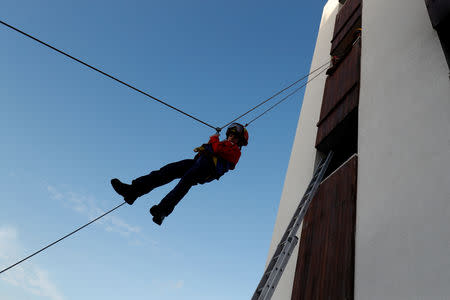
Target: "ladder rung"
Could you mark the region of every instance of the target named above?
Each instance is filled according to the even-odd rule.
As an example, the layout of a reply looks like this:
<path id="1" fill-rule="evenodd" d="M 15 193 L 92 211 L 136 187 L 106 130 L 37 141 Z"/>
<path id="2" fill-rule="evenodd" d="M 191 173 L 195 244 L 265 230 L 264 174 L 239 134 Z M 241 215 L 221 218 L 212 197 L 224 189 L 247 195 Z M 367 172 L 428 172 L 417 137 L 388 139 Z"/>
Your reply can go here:
<path id="1" fill-rule="evenodd" d="M 286 239 L 282 241 L 279 243 L 279 247 L 283 247 L 286 243 L 288 239 L 286 237 Z"/>
<path id="2" fill-rule="evenodd" d="M 318 176 L 320 172 L 321 172 L 325 165 L 322 164 L 318 166 L 315 172 L 315 176 Z"/>
<path id="3" fill-rule="evenodd" d="M 289 230 L 285 232 L 286 236 L 289 236 L 291 234 L 291 230 Z M 283 244 L 283 246 L 284 246 L 284 245 Z"/>
<path id="4" fill-rule="evenodd" d="M 287 230 L 285 231 L 287 232 L 291 232 L 294 228 L 295 226 L 299 226 L 297 224 L 297 220 L 292 227 L 291 227 Z"/>
<path id="5" fill-rule="evenodd" d="M 273 268 L 268 271 L 266 271 L 264 275 L 268 275 L 272 272 L 274 268 Z"/>
<path id="6" fill-rule="evenodd" d="M 302 198 L 301 202 L 298 206 L 296 211 L 295 212 L 293 216 L 293 220 L 294 218 L 296 219 L 301 211 L 304 205 L 304 201 L 303 201 L 304 199 Z"/>
<path id="7" fill-rule="evenodd" d="M 266 286 L 269 287 L 268 285 L 264 285 L 264 286 L 257 290 L 256 292 L 259 294 L 261 293 Z"/>
<path id="8" fill-rule="evenodd" d="M 318 169 L 322 168 L 325 164 L 326 162 L 326 158 L 322 159 L 318 165 L 318 168 L 316 169 Z"/>
<path id="9" fill-rule="evenodd" d="M 289 240 L 289 234 L 285 236 L 287 237 L 282 241 L 281 240 L 278 246 L 279 248 L 283 248 L 284 246 L 287 242 L 291 242 L 292 240 L 293 239 Z M 285 233 L 285 235 L 287 231 L 288 233 L 288 229 Z"/>
<path id="10" fill-rule="evenodd" d="M 308 206 L 312 199 L 313 189 L 318 186 L 319 176 L 321 179 L 333 156 L 333 152 L 331 150 L 327 157 L 321 160 L 313 173 L 313 176 L 289 224 L 281 240 L 278 245 L 275 253 L 270 262 L 268 267 L 270 270 L 265 271 L 265 272 L 258 287 L 262 286 L 261 288 L 257 288 L 257 290 L 252 298 L 252 300 L 258 299 L 262 295 L 266 299 L 272 295 L 280 277 L 284 270 L 292 253 L 293 249 L 298 242 L 299 238 L 296 235 L 290 236 L 295 228 L 299 226 L 303 220 L 303 218 L 299 218 L 300 214 L 304 215 L 307 212 L 303 210 Z M 275 275 L 273 277 L 274 281 L 268 284 L 271 275 Z M 267 294 L 261 294 L 267 288 Z M 288 242 L 292 244 L 287 245 Z"/>
<path id="11" fill-rule="evenodd" d="M 273 261 L 277 261 L 280 256 L 281 256 L 282 252 L 281 253 L 273 257 Z"/>
<path id="12" fill-rule="evenodd" d="M 278 268 L 273 267 L 271 270 L 265 272 L 264 275 L 268 276 L 266 275 L 268 275 L 275 270 L 276 271 L 278 271 L 280 269 Z"/>

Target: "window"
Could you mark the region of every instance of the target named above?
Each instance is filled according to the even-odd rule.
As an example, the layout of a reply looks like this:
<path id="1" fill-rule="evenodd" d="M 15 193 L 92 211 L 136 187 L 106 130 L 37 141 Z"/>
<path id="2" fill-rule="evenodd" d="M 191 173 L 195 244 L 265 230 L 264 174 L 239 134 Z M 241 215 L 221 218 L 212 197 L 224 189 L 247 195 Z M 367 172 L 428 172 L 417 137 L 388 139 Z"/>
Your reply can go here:
<path id="1" fill-rule="evenodd" d="M 450 69 L 450 0 L 425 0 L 425 1 L 431 21 L 433 27 L 437 32 L 448 64 Z"/>
<path id="2" fill-rule="evenodd" d="M 325 156 L 332 149 L 334 153 L 333 158 L 325 174 L 326 177 L 337 169 L 354 154 L 358 152 L 357 146 L 358 142 L 358 109 L 355 108 L 324 140 L 317 148 L 319 157 Z"/>

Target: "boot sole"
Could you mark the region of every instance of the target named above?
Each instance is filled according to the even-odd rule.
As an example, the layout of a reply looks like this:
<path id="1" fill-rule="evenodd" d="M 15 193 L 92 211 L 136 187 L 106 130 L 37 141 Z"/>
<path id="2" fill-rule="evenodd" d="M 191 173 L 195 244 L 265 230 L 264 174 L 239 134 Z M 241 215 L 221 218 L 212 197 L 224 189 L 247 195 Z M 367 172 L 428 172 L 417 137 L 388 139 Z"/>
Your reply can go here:
<path id="1" fill-rule="evenodd" d="M 152 220 L 153 222 L 160 226 L 161 226 L 162 222 L 163 222 L 163 218 L 161 219 L 162 218 L 153 217 Z"/>
<path id="2" fill-rule="evenodd" d="M 165 217 L 166 216 L 161 216 L 158 210 L 158 209 L 157 205 L 155 205 L 150 208 L 150 214 L 153 216 L 152 221 L 158 225 L 162 226 L 161 225 Z"/>
<path id="3" fill-rule="evenodd" d="M 123 184 L 119 179 L 115 178 L 111 180 L 111 184 L 116 193 L 124 197 L 125 202 L 126 202 L 130 205 L 132 205 L 135 201 L 138 198 L 131 197 L 127 197 L 127 195 L 123 195 L 125 194 L 121 192 L 120 185 Z"/>

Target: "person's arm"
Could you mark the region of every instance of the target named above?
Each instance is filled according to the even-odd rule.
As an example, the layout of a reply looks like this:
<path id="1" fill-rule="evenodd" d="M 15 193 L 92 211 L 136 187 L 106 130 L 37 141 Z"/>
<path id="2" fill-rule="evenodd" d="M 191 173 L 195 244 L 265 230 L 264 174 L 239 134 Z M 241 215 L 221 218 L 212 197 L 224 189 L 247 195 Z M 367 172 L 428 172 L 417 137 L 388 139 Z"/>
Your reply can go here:
<path id="1" fill-rule="evenodd" d="M 239 160 L 241 153 L 239 148 L 237 145 L 230 143 L 232 142 L 226 141 L 220 142 L 218 136 L 214 135 L 210 137 L 210 141 L 209 142 L 212 146 L 214 153 L 218 155 L 224 159 L 228 161 L 234 165 L 236 165 Z"/>

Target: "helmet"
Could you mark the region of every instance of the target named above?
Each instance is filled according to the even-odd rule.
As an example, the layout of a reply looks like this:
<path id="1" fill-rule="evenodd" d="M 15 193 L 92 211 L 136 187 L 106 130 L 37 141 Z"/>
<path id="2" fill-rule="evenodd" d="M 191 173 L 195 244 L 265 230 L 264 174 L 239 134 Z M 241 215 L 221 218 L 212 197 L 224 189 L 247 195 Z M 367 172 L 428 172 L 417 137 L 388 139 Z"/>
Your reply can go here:
<path id="1" fill-rule="evenodd" d="M 239 138 L 238 146 L 247 146 L 248 144 L 249 135 L 247 130 L 242 124 L 236 123 L 232 123 L 227 129 L 226 134 L 227 139 L 231 133 Z"/>

